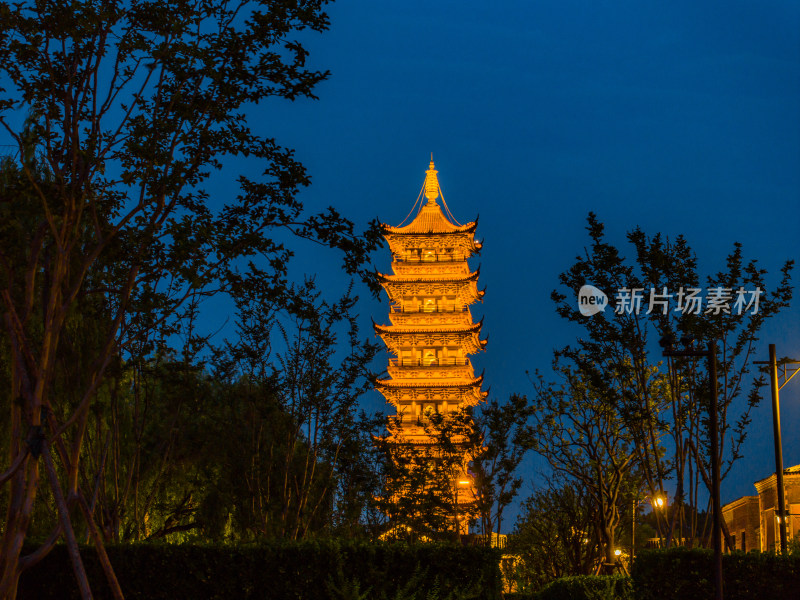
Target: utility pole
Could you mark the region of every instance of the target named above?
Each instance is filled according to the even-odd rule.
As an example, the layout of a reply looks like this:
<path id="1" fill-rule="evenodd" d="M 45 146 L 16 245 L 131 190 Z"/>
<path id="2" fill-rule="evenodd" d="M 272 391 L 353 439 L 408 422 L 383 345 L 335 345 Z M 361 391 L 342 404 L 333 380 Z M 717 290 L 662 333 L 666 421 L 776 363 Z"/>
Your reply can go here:
<path id="1" fill-rule="evenodd" d="M 786 554 L 788 549 L 784 478 L 780 416 L 779 392 L 800 370 L 800 366 L 795 366 L 789 370 L 788 365 L 800 365 L 800 361 L 789 360 L 785 358 L 780 361 L 780 365 L 783 369 L 783 384 L 779 380 L 778 361 L 776 357 L 776 344 L 769 344 L 769 361 L 754 361 L 755 364 L 767 365 L 770 377 L 772 405 L 776 474 L 777 517 L 779 528 L 781 554 Z"/>

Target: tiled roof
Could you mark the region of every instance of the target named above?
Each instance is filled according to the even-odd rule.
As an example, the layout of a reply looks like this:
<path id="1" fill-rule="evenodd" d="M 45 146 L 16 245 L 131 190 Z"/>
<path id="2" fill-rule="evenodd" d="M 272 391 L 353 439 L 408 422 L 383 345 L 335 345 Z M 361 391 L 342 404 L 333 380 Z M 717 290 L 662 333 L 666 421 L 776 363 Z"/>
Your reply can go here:
<path id="1" fill-rule="evenodd" d="M 472 232 L 476 229 L 477 223 L 471 222 L 464 225 L 456 225 L 446 218 L 438 204 L 434 202 L 427 202 L 420 210 L 415 218 L 409 225 L 402 227 L 395 227 L 384 224 L 383 227 L 384 232 L 394 234 L 422 234 L 445 233 L 468 233 Z"/>
<path id="2" fill-rule="evenodd" d="M 458 274 L 436 274 L 426 275 L 402 276 L 398 275 L 377 273 L 378 278 L 382 281 L 396 283 L 431 282 L 440 282 L 444 283 L 453 282 L 472 281 L 478 279 L 480 272 L 480 267 L 473 272 L 466 275 Z"/>
<path id="3" fill-rule="evenodd" d="M 376 386 L 403 388 L 451 388 L 478 387 L 482 384 L 483 378 L 483 374 L 471 380 L 454 382 L 451 380 L 438 380 L 431 381 L 425 380 L 419 381 L 397 380 L 386 379 L 375 381 Z"/>
<path id="4" fill-rule="evenodd" d="M 373 323 L 375 331 L 379 333 L 394 333 L 398 334 L 419 333 L 464 333 L 477 332 L 481 330 L 483 319 L 477 323 L 472 324 L 468 326 L 438 326 L 407 328 L 393 325 L 387 326 Z"/>

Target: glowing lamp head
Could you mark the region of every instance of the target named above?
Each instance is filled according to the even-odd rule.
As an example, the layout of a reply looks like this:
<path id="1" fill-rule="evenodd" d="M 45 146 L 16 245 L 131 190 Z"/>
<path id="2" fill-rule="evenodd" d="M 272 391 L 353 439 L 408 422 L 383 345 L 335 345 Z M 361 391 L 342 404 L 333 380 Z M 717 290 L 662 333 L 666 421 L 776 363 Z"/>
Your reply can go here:
<path id="1" fill-rule="evenodd" d="M 661 497 L 656 497 L 655 500 L 655 505 L 659 508 L 663 507 L 664 503 L 664 499 Z"/>
<path id="2" fill-rule="evenodd" d="M 457 482 L 459 483 L 457 484 L 462 485 L 469 485 L 472 483 L 468 480 L 461 480 Z"/>
<path id="3" fill-rule="evenodd" d="M 615 549 L 614 553 L 615 555 L 616 556 L 620 556 L 622 552 L 620 549 Z"/>

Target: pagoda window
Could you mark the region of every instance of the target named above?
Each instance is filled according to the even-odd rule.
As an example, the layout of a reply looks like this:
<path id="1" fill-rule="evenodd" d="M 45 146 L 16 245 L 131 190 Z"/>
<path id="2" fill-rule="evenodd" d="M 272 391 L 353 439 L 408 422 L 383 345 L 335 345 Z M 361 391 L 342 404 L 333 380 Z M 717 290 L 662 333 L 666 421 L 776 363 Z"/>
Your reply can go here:
<path id="1" fill-rule="evenodd" d="M 425 312 L 435 312 L 436 308 L 437 302 L 435 298 L 425 298 L 423 301 L 422 310 Z"/>
<path id="2" fill-rule="evenodd" d="M 436 251 L 433 249 L 426 249 L 422 250 L 422 260 L 425 261 L 435 261 L 436 259 Z"/>
<path id="3" fill-rule="evenodd" d="M 422 364 L 425 366 L 430 366 L 436 362 L 436 349 L 423 349 Z"/>

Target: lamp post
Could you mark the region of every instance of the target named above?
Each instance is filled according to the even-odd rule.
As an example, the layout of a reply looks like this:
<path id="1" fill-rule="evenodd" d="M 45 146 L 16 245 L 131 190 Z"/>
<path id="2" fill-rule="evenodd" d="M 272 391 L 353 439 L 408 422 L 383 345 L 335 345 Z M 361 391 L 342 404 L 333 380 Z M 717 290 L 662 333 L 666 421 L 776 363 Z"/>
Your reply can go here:
<path id="1" fill-rule="evenodd" d="M 470 479 L 462 478 L 457 481 L 456 490 L 456 532 L 458 536 L 465 535 L 469 533 L 469 524 L 467 519 L 466 521 L 466 527 L 463 527 L 459 517 L 459 506 L 461 498 L 461 489 L 467 486 L 471 486 L 472 482 Z"/>
<path id="2" fill-rule="evenodd" d="M 776 356 L 776 344 L 769 344 L 769 361 L 754 361 L 755 364 L 767 364 L 770 374 L 773 418 L 773 425 L 776 471 L 777 520 L 779 527 L 781 553 L 786 554 L 787 550 L 787 526 L 783 472 L 782 444 L 780 419 L 779 392 L 800 370 L 800 366 L 795 366 L 789 370 L 786 365 L 800 365 L 800 362 L 783 358 L 780 362 L 783 369 L 783 384 L 779 382 L 778 363 Z"/>
<path id="3" fill-rule="evenodd" d="M 632 511 L 631 544 L 631 565 L 635 556 L 635 521 L 639 506 L 641 506 L 641 502 L 638 501 L 638 496 L 633 500 Z M 662 508 L 665 503 L 663 495 L 659 495 L 651 498 L 651 502 L 654 510 L 657 508 Z"/>
<path id="4" fill-rule="evenodd" d="M 666 335 L 659 342 L 663 349 L 663 357 L 706 357 L 708 361 L 709 382 L 710 386 L 709 421 L 710 421 L 709 434 L 711 450 L 712 484 L 711 494 L 713 523 L 712 532 L 714 555 L 714 570 L 715 600 L 723 600 L 722 563 L 721 524 L 720 493 L 720 478 L 718 426 L 717 388 L 716 341 L 709 341 L 706 350 L 696 350 L 690 349 L 694 341 L 691 337 L 684 337 L 681 341 L 687 349 L 681 351 L 673 348 L 676 339 L 671 335 Z"/>

